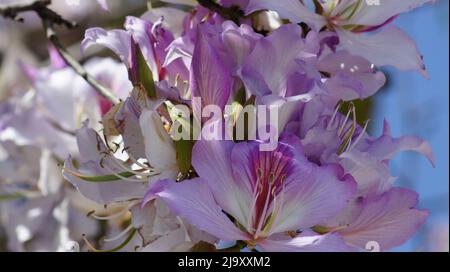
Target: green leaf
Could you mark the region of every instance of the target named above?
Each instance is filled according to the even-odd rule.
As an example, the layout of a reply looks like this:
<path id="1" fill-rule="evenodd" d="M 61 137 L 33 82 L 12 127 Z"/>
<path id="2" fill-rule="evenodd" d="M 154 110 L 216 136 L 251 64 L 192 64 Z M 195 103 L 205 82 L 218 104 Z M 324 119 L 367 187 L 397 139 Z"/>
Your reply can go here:
<path id="1" fill-rule="evenodd" d="M 177 162 L 180 170 L 183 175 L 187 175 L 192 168 L 191 162 L 192 164 L 192 152 L 195 141 L 191 140 L 178 140 L 180 141 L 175 141 L 175 145 L 177 157 Z"/>
<path id="2" fill-rule="evenodd" d="M 190 136 L 179 140 L 175 140 L 175 146 L 177 157 L 177 161 L 180 171 L 182 175 L 187 175 L 192 169 L 191 161 L 192 159 L 192 151 L 195 141 L 195 125 L 192 115 L 188 116 L 184 116 L 182 112 L 177 109 L 170 101 L 166 101 L 165 103 L 169 114 L 174 126 L 177 123 L 181 125 L 181 129 L 186 133 L 190 133 L 186 136 Z M 178 133 L 182 133 L 180 130 Z"/>
<path id="3" fill-rule="evenodd" d="M 149 98 L 153 99 L 157 99 L 155 85 L 153 79 L 153 74 L 145 59 L 139 46 L 136 48 L 137 54 L 138 76 L 140 84 L 145 90 Z"/>

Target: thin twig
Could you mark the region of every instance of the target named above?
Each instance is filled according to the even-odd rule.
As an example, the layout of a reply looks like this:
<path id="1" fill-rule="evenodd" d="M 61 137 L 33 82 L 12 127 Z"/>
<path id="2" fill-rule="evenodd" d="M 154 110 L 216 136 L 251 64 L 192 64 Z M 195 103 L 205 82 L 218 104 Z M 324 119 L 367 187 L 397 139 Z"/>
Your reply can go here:
<path id="1" fill-rule="evenodd" d="M 110 90 L 98 82 L 95 78 L 91 76 L 79 62 L 69 54 L 67 50 L 59 40 L 53 27 L 55 25 L 62 25 L 70 29 L 74 28 L 78 25 L 65 19 L 60 15 L 47 7 L 51 4 L 51 0 L 39 0 L 26 4 L 20 4 L 0 6 L 0 15 L 6 18 L 9 18 L 13 20 L 22 22 L 23 18 L 19 17 L 19 14 L 23 12 L 32 11 L 36 13 L 41 19 L 46 32 L 46 36 L 59 53 L 67 65 L 69 66 L 98 92 L 102 96 L 110 101 L 114 104 L 121 102 L 117 99 Z"/>
<path id="2" fill-rule="evenodd" d="M 244 14 L 239 8 L 235 7 L 226 8 L 212 0 L 197 0 L 198 3 L 202 6 L 210 10 L 219 14 L 224 18 L 230 20 L 234 22 L 238 25 L 240 25 L 240 19 L 244 17 Z"/>

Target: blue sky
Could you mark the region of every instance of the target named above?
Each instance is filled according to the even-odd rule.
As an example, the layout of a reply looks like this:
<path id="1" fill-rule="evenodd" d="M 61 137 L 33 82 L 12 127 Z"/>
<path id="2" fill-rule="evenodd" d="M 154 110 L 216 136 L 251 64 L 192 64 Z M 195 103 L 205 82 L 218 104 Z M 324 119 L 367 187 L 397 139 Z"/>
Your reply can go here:
<path id="1" fill-rule="evenodd" d="M 430 217 L 426 224 L 417 235 L 406 244 L 395 250 L 402 251 L 421 251 L 426 250 L 425 239 L 428 230 L 437 224 L 448 223 L 449 216 L 449 86 L 449 1 L 443 0 L 434 5 L 428 5 L 401 16 L 394 22 L 415 40 L 420 51 L 423 55 L 426 66 L 430 76 L 429 80 L 424 79 L 419 73 L 397 71 L 388 67 L 389 87 L 379 93 L 376 97 L 376 107 L 371 130 L 375 133 L 380 133 L 384 116 L 390 122 L 394 136 L 411 135 L 417 135 L 432 143 L 437 165 L 434 169 L 425 158 L 413 153 L 406 153 L 398 156 L 391 162 L 391 168 L 393 175 L 399 177 L 396 185 L 412 188 L 419 192 L 420 196 L 419 207 L 429 209 Z"/>

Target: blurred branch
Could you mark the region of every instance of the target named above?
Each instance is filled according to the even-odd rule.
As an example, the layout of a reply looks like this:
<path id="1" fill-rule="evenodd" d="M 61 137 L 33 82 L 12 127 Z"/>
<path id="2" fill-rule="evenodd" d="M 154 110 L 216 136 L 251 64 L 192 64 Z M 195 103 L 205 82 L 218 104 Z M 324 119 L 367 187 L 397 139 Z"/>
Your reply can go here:
<path id="1" fill-rule="evenodd" d="M 98 92 L 102 96 L 115 104 L 119 103 L 119 100 L 114 96 L 110 90 L 98 82 L 95 78 L 91 76 L 79 62 L 69 54 L 67 50 L 59 40 L 53 27 L 55 25 L 61 25 L 70 29 L 74 28 L 78 25 L 65 19 L 60 15 L 47 7 L 51 4 L 51 0 L 37 0 L 26 4 L 22 4 L 0 5 L 0 15 L 6 18 L 21 22 L 23 22 L 23 19 L 19 13 L 31 11 L 36 13 L 41 19 L 46 32 L 46 36 L 51 43 L 58 51 L 68 66 L 69 66 Z"/>
<path id="2" fill-rule="evenodd" d="M 239 8 L 235 7 L 226 8 L 212 0 L 197 0 L 198 3 L 202 6 L 210 10 L 219 14 L 224 18 L 230 20 L 234 22 L 238 25 L 240 25 L 240 19 L 245 16 L 244 15 L 244 14 Z"/>

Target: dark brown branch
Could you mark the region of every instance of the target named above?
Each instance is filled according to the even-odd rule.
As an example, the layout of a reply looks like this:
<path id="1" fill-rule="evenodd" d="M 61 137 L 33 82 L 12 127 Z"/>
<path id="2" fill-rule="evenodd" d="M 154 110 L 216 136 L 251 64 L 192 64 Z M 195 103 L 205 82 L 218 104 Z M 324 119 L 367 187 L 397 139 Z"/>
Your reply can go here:
<path id="1" fill-rule="evenodd" d="M 232 7 L 228 8 L 224 7 L 212 0 L 197 0 L 198 3 L 204 7 L 210 10 L 219 14 L 224 18 L 230 20 L 234 22 L 238 25 L 240 25 L 240 19 L 244 17 L 244 13 L 237 7 Z"/>
<path id="2" fill-rule="evenodd" d="M 66 48 L 62 45 L 57 36 L 52 26 L 51 22 L 43 20 L 47 38 L 58 51 L 65 62 L 68 65 L 80 76 L 88 83 L 102 96 L 110 101 L 114 104 L 118 104 L 120 101 L 113 95 L 111 91 L 98 82 L 95 78 L 90 75 L 80 63 L 69 54 Z"/>
<path id="3" fill-rule="evenodd" d="M 40 0 L 25 4 L 0 6 L 0 15 L 6 18 L 18 21 L 23 21 L 23 18 L 19 17 L 20 13 L 29 11 L 33 11 L 39 16 L 43 23 L 47 38 L 58 51 L 65 62 L 69 66 L 98 92 L 99 94 L 115 104 L 119 103 L 119 100 L 113 95 L 111 91 L 98 82 L 95 78 L 88 74 L 82 65 L 68 53 L 67 49 L 63 46 L 59 40 L 53 27 L 55 25 L 61 25 L 70 29 L 76 27 L 76 23 L 67 20 L 57 13 L 47 7 L 51 4 L 51 0 Z"/>

